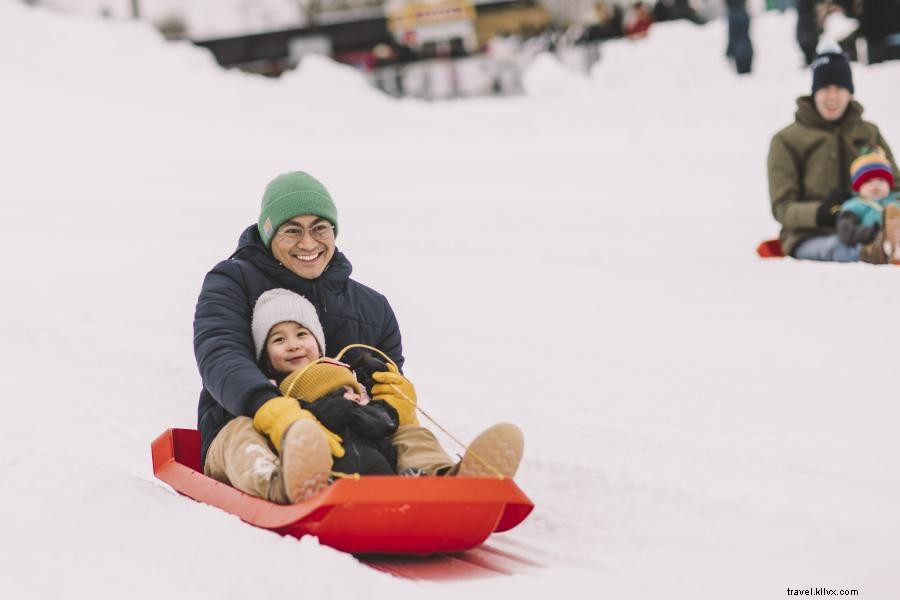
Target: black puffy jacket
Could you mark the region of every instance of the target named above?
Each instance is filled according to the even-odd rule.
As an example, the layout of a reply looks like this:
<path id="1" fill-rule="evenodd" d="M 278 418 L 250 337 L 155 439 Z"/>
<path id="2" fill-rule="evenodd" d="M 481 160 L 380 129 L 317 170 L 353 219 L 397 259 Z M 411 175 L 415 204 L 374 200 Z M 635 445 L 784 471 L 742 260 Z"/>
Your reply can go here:
<path id="1" fill-rule="evenodd" d="M 256 225 L 245 230 L 233 255 L 215 266 L 206 276 L 196 306 L 194 321 L 194 351 L 203 384 L 198 407 L 198 425 L 201 435 L 201 460 L 204 461 L 210 443 L 226 423 L 237 415 L 252 417 L 264 403 L 281 394 L 257 366 L 251 329 L 253 307 L 261 294 L 273 288 L 286 288 L 302 295 L 315 306 L 324 330 L 327 354 L 333 355 L 351 343 L 364 343 L 381 349 L 402 368 L 403 362 L 401 336 L 395 316 L 386 298 L 378 292 L 351 279 L 352 265 L 338 250 L 321 276 L 314 280 L 303 279 L 282 266 L 262 243 Z"/>
<path id="2" fill-rule="evenodd" d="M 396 475 L 397 457 L 396 450 L 392 444 L 390 436 L 397 431 L 399 419 L 396 410 L 385 402 L 372 400 L 364 406 L 344 398 L 342 389 L 325 395 L 312 402 L 300 401 L 301 406 L 311 412 L 329 430 L 341 436 L 345 455 L 334 459 L 333 470 L 344 473 L 357 473 L 363 475 Z"/>

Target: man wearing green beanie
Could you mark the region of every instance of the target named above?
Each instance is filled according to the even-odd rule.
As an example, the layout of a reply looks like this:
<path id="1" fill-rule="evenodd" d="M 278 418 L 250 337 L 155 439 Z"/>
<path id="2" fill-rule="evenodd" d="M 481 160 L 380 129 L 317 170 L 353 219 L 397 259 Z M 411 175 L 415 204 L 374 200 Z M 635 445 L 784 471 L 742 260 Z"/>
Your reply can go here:
<path id="1" fill-rule="evenodd" d="M 394 406 L 400 417 L 400 426 L 392 441 L 398 452 L 398 470 L 434 474 L 453 472 L 479 475 L 479 465 L 470 461 L 457 465 L 441 447 L 433 434 L 419 424 L 415 416 L 416 394 L 413 385 L 400 371 L 404 362 L 399 328 L 391 305 L 381 293 L 350 278 L 352 264 L 336 247 L 338 213 L 329 191 L 315 177 L 300 171 L 278 175 L 265 188 L 257 223 L 243 231 L 236 251 L 206 274 L 197 304 L 194 321 L 194 350 L 203 385 L 199 400 L 198 423 L 201 434 L 201 460 L 205 470 L 210 455 L 218 459 L 244 451 L 235 441 L 258 423 L 269 424 L 256 432 L 268 437 L 273 447 L 288 446 L 296 411 L 283 409 L 287 403 L 256 362 L 251 322 L 254 306 L 263 293 L 280 287 L 300 294 L 315 306 L 325 334 L 326 351 L 332 356 L 347 345 L 358 343 L 376 347 L 387 354 L 398 366 L 374 374 L 373 397 Z M 521 431 L 511 425 L 501 424 L 487 430 L 472 445 L 481 456 L 489 456 L 496 450 L 506 457 L 515 456 L 505 474 L 513 475 L 522 451 Z M 278 502 L 285 502 L 284 487 L 276 468 L 275 476 L 242 488 L 244 474 L 232 475 L 227 482 L 246 492 Z M 352 363 L 356 357 L 352 349 L 341 359 Z"/>

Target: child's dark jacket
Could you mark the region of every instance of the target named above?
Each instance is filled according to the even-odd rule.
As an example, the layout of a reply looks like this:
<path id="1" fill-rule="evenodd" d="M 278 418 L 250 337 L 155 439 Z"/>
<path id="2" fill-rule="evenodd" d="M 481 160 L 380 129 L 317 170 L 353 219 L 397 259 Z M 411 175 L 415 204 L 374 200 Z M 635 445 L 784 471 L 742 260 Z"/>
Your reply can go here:
<path id="1" fill-rule="evenodd" d="M 334 459 L 333 470 L 344 473 L 358 473 L 362 475 L 391 475 L 396 474 L 397 457 L 395 449 L 391 443 L 391 436 L 397 430 L 399 419 L 395 409 L 382 401 L 370 400 L 368 404 L 361 405 L 344 397 L 344 390 L 340 389 L 323 396 L 312 402 L 300 401 L 301 407 L 310 411 L 326 428 L 342 437 L 345 456 Z"/>

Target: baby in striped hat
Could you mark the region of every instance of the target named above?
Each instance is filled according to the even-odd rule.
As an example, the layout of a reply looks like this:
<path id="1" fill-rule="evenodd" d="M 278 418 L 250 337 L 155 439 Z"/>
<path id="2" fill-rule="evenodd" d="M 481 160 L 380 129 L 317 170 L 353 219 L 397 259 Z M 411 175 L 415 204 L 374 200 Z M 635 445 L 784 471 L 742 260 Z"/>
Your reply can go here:
<path id="1" fill-rule="evenodd" d="M 900 260 L 900 198 L 893 190 L 895 180 L 891 163 L 882 149 L 876 147 L 859 156 L 850 166 L 851 186 L 856 195 L 843 203 L 837 221 L 838 235 L 845 244 L 863 244 L 860 259 L 866 262 L 884 263 Z"/>

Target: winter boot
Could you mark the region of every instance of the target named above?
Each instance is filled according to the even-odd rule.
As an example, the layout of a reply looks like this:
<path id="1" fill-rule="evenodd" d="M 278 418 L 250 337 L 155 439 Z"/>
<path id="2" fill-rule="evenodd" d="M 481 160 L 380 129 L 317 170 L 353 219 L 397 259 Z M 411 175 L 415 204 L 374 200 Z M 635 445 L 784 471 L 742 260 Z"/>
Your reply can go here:
<path id="1" fill-rule="evenodd" d="M 289 427 L 282 442 L 282 453 L 281 458 L 284 488 L 288 498 L 293 503 L 301 502 L 313 496 L 328 486 L 333 461 L 328 440 L 318 424 L 310 420 L 299 420 Z"/>
<path id="2" fill-rule="evenodd" d="M 889 255 L 885 253 L 884 232 L 882 229 L 873 241 L 860 247 L 860 252 L 859 261 L 872 264 L 885 264 L 889 262 Z"/>
<path id="3" fill-rule="evenodd" d="M 523 454 L 524 440 L 521 430 L 514 425 L 506 423 L 500 423 L 489 428 L 480 434 L 469 446 L 462 460 L 456 468 L 456 476 L 462 476 L 513 477 L 517 470 Z"/>
<path id="4" fill-rule="evenodd" d="M 894 264 L 900 264 L 900 207 L 894 204 L 890 204 L 885 208 L 884 215 L 884 224 L 883 228 L 884 236 L 884 250 L 887 257 L 887 262 Z"/>

